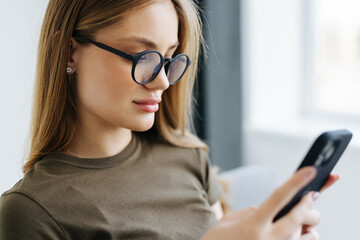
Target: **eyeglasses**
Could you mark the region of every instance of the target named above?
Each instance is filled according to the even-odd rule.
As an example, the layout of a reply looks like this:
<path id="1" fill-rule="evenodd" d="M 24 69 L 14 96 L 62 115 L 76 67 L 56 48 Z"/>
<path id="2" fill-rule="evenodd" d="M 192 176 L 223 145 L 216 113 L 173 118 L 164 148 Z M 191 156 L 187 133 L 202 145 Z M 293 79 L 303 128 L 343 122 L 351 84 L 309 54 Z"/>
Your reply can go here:
<path id="1" fill-rule="evenodd" d="M 189 56 L 183 53 L 179 54 L 173 58 L 167 58 L 163 57 L 161 53 L 157 51 L 153 50 L 149 50 L 145 51 L 132 55 L 121 51 L 101 43 L 91 40 L 86 41 L 100 48 L 115 54 L 121 57 L 133 62 L 132 67 L 132 77 L 135 82 L 141 85 L 147 84 L 157 77 L 163 66 L 169 82 L 169 85 L 173 85 L 177 83 L 181 78 L 184 74 L 191 63 Z"/>

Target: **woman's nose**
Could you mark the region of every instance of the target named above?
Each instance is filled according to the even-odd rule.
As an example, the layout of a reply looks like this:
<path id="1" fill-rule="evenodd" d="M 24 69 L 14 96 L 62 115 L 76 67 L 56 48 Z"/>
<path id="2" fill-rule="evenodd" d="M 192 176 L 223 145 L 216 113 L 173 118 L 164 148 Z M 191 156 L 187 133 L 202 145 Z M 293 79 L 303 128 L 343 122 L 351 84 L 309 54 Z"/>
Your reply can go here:
<path id="1" fill-rule="evenodd" d="M 164 67 L 163 66 L 159 73 L 156 77 L 155 79 L 154 79 L 150 82 L 144 85 L 148 88 L 150 88 L 160 90 L 166 90 L 169 86 L 169 81 L 166 74 Z"/>

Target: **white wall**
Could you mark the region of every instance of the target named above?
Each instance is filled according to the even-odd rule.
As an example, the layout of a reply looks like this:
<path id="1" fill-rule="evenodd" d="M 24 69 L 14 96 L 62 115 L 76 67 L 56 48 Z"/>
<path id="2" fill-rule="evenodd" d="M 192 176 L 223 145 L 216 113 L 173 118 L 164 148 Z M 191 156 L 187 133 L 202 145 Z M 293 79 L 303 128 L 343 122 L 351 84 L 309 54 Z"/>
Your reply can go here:
<path id="1" fill-rule="evenodd" d="M 0 0 L 0 71 L 1 75 L 0 100 L 0 109 L 1 113 L 0 124 L 0 150 L 1 154 L 0 163 L 0 194 L 12 187 L 22 176 L 21 166 L 24 158 L 25 148 L 25 144 L 28 138 L 33 85 L 35 72 L 37 45 L 43 16 L 45 12 L 47 1 L 41 0 L 24 0 L 10 1 Z"/>
<path id="2" fill-rule="evenodd" d="M 330 240 L 349 239 L 358 239 L 358 217 L 360 213 L 360 193 L 358 189 L 360 162 L 360 146 L 358 137 L 360 133 L 358 124 L 341 123 L 327 119 L 313 119 L 303 116 L 302 107 L 305 100 L 299 93 L 303 87 L 307 77 L 304 67 L 304 54 L 306 44 L 304 32 L 303 18 L 304 16 L 303 5 L 308 0 L 245 0 L 243 8 L 244 44 L 243 71 L 246 118 L 244 126 L 244 150 L 243 157 L 246 165 L 259 164 L 264 164 L 272 166 L 279 170 L 284 181 L 292 175 L 317 135 L 322 131 L 327 129 L 348 128 L 354 132 L 354 139 L 333 171 L 340 174 L 340 181 L 320 197 L 315 207 L 321 211 L 323 218 L 317 229 L 322 239 Z"/>

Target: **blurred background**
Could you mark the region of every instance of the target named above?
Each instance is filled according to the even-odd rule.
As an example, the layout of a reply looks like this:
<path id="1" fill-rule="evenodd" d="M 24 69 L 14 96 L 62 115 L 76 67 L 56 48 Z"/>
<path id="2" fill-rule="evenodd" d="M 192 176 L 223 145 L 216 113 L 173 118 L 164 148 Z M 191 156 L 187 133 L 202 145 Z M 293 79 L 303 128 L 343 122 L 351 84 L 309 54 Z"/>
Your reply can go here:
<path id="1" fill-rule="evenodd" d="M 266 165 L 279 171 L 280 181 L 284 181 L 292 175 L 315 138 L 323 131 L 344 128 L 353 132 L 353 139 L 334 171 L 342 177 L 334 187 L 323 194 L 315 206 L 322 212 L 323 219 L 318 229 L 322 238 L 327 240 L 354 239 L 357 235 L 360 195 L 357 185 L 360 181 L 359 167 L 360 151 L 360 62 L 360 19 L 357 12 L 360 7 L 359 0 L 200 0 L 209 57 L 202 62 L 196 90 L 197 112 L 195 120 L 197 133 L 210 145 L 212 162 L 223 172 L 241 166 Z M 40 28 L 48 0 L 28 0 L 8 1 L 0 0 L 1 5 L 0 12 L 0 66 L 2 86 L 0 90 L 0 150 L 2 154 L 0 161 L 0 193 L 10 188 L 22 177 L 21 168 L 28 139 L 31 105 L 36 63 L 36 54 Z"/>

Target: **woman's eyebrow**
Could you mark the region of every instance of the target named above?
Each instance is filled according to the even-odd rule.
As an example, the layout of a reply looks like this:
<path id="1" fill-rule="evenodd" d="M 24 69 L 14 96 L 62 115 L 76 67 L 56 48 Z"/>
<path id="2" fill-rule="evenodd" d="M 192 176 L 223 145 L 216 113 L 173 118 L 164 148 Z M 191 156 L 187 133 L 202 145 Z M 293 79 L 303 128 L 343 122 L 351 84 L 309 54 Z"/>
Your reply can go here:
<path id="1" fill-rule="evenodd" d="M 119 44 L 121 42 L 127 41 L 128 42 L 134 42 L 142 45 L 150 49 L 159 49 L 157 44 L 154 42 L 148 39 L 141 37 L 134 36 L 134 37 L 123 38 L 118 40 Z M 176 49 L 178 47 L 179 43 L 178 41 L 170 46 L 168 50 Z"/>

